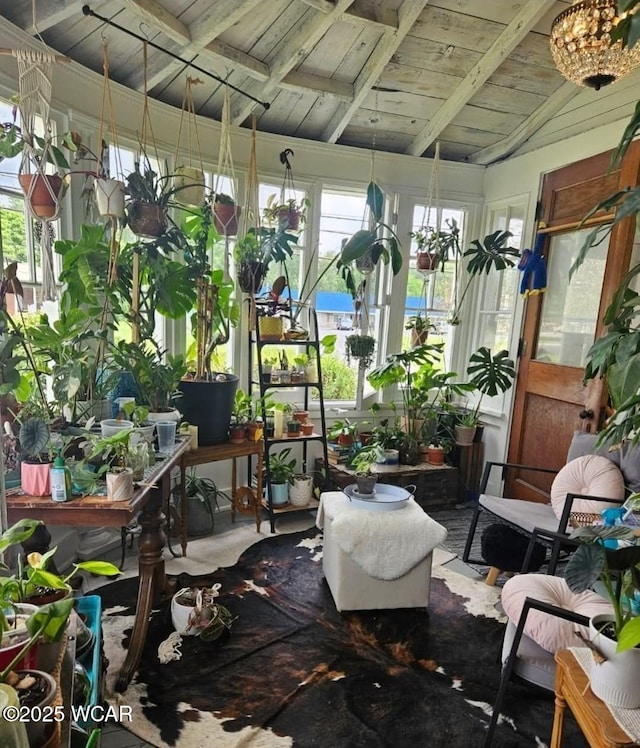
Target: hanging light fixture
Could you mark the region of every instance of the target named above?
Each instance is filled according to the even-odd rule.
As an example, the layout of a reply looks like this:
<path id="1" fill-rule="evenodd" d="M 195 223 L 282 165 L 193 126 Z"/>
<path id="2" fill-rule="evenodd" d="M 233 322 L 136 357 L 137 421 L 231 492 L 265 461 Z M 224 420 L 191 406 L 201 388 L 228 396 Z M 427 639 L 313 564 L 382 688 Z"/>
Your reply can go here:
<path id="1" fill-rule="evenodd" d="M 591 87 L 597 90 L 625 76 L 640 64 L 640 44 L 636 44 L 631 48 L 624 46 L 621 40 L 612 41 L 611 31 L 627 14 L 618 15 L 616 0 L 576 0 L 571 6 L 557 16 L 552 23 L 550 39 L 551 51 L 556 65 L 564 77 L 579 85 Z"/>

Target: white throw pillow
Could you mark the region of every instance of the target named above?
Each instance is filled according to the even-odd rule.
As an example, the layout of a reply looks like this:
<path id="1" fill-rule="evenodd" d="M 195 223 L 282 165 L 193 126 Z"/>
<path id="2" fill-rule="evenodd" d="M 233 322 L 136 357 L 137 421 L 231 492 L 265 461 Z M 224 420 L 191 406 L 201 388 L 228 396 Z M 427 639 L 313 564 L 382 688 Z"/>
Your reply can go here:
<path id="1" fill-rule="evenodd" d="M 551 502 L 554 513 L 560 519 L 565 504 L 565 500 L 568 493 L 575 493 L 601 497 L 611 499 L 623 499 L 625 495 L 623 475 L 617 466 L 605 457 L 597 455 L 586 455 L 570 461 L 560 470 L 553 482 L 551 489 Z M 574 499 L 571 512 L 592 513 L 600 513 L 604 508 L 619 506 L 619 504 L 581 499 Z"/>

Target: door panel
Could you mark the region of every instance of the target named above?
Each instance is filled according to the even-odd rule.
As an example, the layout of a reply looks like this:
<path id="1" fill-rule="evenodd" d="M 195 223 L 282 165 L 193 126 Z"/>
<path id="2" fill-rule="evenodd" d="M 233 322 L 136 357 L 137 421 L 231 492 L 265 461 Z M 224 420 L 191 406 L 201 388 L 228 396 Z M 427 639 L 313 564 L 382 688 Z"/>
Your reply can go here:
<path id="1" fill-rule="evenodd" d="M 547 293 L 527 298 L 508 452 L 508 461 L 560 470 L 563 465 L 574 430 L 596 431 L 603 418 L 606 392 L 601 380 L 590 380 L 585 387 L 582 382 L 586 352 L 597 337 L 604 335 L 603 314 L 629 265 L 635 225 L 633 219 L 622 221 L 612 229 L 609 242 L 591 250 L 579 273 L 569 282 L 568 272 L 588 230 L 578 224 L 596 203 L 622 187 L 637 185 L 640 168 L 640 142 L 634 142 L 621 167 L 609 173 L 610 153 L 601 154 L 556 171 L 545 176 L 541 193 L 542 224 L 546 239 L 544 251 L 548 266 Z M 511 471 L 505 487 L 506 496 L 546 502 L 553 477 L 522 470 Z M 611 222 L 613 216 L 600 214 L 591 220 L 590 224 Z"/>

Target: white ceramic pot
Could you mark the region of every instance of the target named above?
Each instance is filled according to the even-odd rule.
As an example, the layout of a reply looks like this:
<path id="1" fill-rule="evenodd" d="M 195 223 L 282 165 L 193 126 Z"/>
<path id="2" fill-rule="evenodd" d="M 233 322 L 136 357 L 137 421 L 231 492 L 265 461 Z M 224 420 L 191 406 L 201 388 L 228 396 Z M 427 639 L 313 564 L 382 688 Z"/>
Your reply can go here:
<path id="1" fill-rule="evenodd" d="M 109 472 L 106 474 L 107 496 L 111 501 L 127 501 L 131 499 L 134 491 L 133 478 L 133 471 L 127 467 L 116 472 Z"/>
<path id="2" fill-rule="evenodd" d="M 199 168 L 184 166 L 178 166 L 175 170 L 175 179 L 174 184 L 177 189 L 175 196 L 176 201 L 182 204 L 189 205 L 202 205 L 205 197 L 205 185 L 203 172 Z"/>
<path id="3" fill-rule="evenodd" d="M 124 194 L 125 186 L 123 182 L 119 180 L 99 178 L 95 180 L 94 187 L 96 200 L 98 211 L 101 216 L 105 216 L 124 217 Z"/>
<path id="4" fill-rule="evenodd" d="M 476 426 L 465 426 L 457 425 L 454 427 L 455 433 L 456 444 L 460 446 L 472 446 L 474 439 L 476 430 Z"/>
<path id="5" fill-rule="evenodd" d="M 171 615 L 173 625 L 176 631 L 182 635 L 190 636 L 194 636 L 199 633 L 199 629 L 189 625 L 189 619 L 195 611 L 195 604 L 186 604 L 180 603 L 179 599 L 184 593 L 190 591 L 189 588 L 183 588 L 175 593 L 172 598 L 171 605 Z"/>
<path id="6" fill-rule="evenodd" d="M 294 476 L 292 485 L 289 488 L 289 502 L 294 506 L 307 506 L 313 496 L 313 478 L 310 476 Z"/>
<path id="7" fill-rule="evenodd" d="M 632 649 L 616 654 L 617 642 L 600 633 L 599 628 L 604 622 L 612 620 L 612 616 L 607 614 L 598 614 L 591 619 L 589 626 L 591 640 L 607 659 L 602 663 L 597 663 L 592 659 L 590 675 L 591 691 L 598 697 L 608 704 L 626 709 L 634 709 L 640 707 L 640 649 Z"/>
<path id="8" fill-rule="evenodd" d="M 182 418 L 182 414 L 176 409 L 171 409 L 173 410 L 162 412 L 149 412 L 146 419 L 150 423 L 154 423 L 158 421 L 175 421 L 178 425 Z"/>

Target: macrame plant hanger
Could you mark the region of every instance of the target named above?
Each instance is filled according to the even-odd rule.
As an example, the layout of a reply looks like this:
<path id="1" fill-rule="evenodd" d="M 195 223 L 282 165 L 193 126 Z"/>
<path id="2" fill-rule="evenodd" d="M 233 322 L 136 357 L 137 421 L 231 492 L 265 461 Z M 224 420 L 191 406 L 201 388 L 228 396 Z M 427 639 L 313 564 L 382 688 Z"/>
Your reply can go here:
<path id="1" fill-rule="evenodd" d="M 146 39 L 143 43 L 143 78 L 144 92 L 140 142 L 148 167 L 147 144 L 147 139 L 150 138 L 156 161 L 159 167 L 161 163 L 154 134 L 149 108 L 148 83 L 147 79 L 148 67 L 148 47 Z M 131 326 L 131 339 L 132 343 L 138 343 L 140 339 L 140 261 L 139 251 L 134 251 L 133 256 L 132 279 Z M 163 178 L 162 173 L 158 177 Z"/>
<path id="2" fill-rule="evenodd" d="M 236 209 L 223 216 L 219 214 L 216 218 L 217 227 L 222 229 L 225 241 L 224 262 L 224 280 L 230 280 L 230 256 L 229 237 L 234 235 L 237 230 L 237 220 L 238 212 L 236 190 L 237 183 L 233 161 L 231 141 L 231 113 L 230 91 L 229 87 L 225 85 L 222 110 L 219 154 L 214 191 L 215 195 L 220 194 L 222 190 L 223 181 L 226 177 L 230 183 L 230 194 Z M 255 145 L 252 139 L 252 148 L 255 156 Z M 254 133 L 251 138 L 256 138 Z M 245 210 L 245 220 L 247 214 Z"/>
<path id="3" fill-rule="evenodd" d="M 241 224 L 241 236 L 246 236 L 251 228 L 254 232 L 259 241 L 260 233 L 259 182 L 257 169 L 256 142 L 257 120 L 255 114 L 252 115 L 251 142 L 245 190 L 244 209 Z M 251 292 L 249 306 L 249 329 L 254 331 L 256 323 L 256 310 L 254 294 Z M 261 273 L 261 268 L 256 268 L 255 272 Z"/>
<path id="4" fill-rule="evenodd" d="M 421 227 L 428 231 L 433 231 L 434 241 L 432 250 L 438 257 L 440 250 L 440 205 L 439 182 L 440 160 L 440 144 L 438 140 L 435 145 L 435 150 L 423 214 Z M 423 283 L 421 297 L 425 319 L 428 319 L 428 288 L 437 269 L 437 263 L 432 268 L 428 269 L 417 268 L 423 277 Z M 430 227 L 431 209 L 435 209 L 435 228 Z"/>
<path id="5" fill-rule="evenodd" d="M 179 126 L 174 157 L 174 163 L 177 176 L 176 183 L 182 188 L 174 195 L 177 201 L 184 204 L 203 206 L 205 189 L 204 180 L 204 169 L 193 94 L 193 86 L 203 83 L 202 79 L 186 76 Z M 183 165 L 178 165 L 183 127 L 186 119 L 188 162 Z"/>
<path id="6" fill-rule="evenodd" d="M 27 207 L 34 220 L 39 222 L 39 229 L 42 269 L 42 299 L 54 300 L 57 294 L 53 264 L 52 235 L 50 222 L 57 219 L 60 209 L 63 180 L 61 176 L 46 175 L 46 164 L 50 162 L 57 164 L 53 143 L 53 133 L 50 118 L 51 84 L 53 63 L 57 58 L 46 46 L 37 28 L 35 0 L 32 0 L 32 17 L 35 33 L 42 43 L 43 49 L 38 51 L 27 49 L 11 50 L 18 63 L 19 95 L 18 107 L 24 145 L 19 173 L 24 190 L 24 182 L 29 183 L 25 193 Z M 45 211 L 38 209 L 36 190 L 44 190 L 53 205 Z M 42 120 L 44 132 L 41 138 L 36 135 L 36 119 L 38 114 Z"/>

